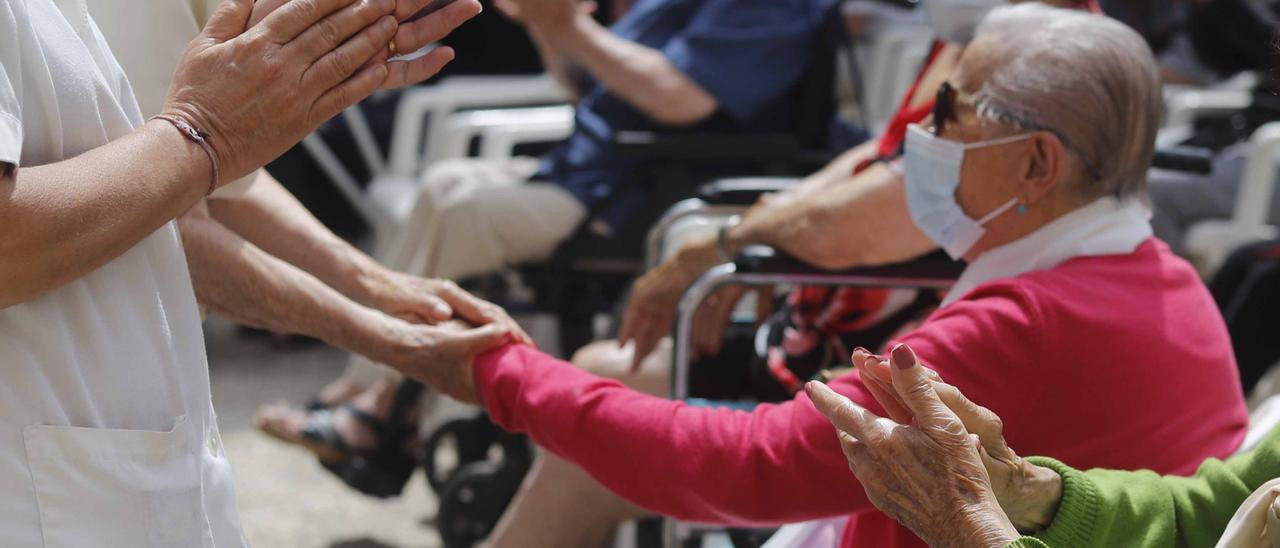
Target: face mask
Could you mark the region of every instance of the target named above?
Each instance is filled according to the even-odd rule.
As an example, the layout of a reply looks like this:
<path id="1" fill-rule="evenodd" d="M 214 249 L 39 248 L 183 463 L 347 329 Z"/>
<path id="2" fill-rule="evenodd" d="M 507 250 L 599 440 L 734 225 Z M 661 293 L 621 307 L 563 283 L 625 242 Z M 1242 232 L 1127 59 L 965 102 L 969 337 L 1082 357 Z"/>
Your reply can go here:
<path id="1" fill-rule="evenodd" d="M 972 143 L 963 143 L 939 138 L 918 125 L 912 125 L 908 129 L 904 155 L 905 191 L 910 213 L 917 226 L 954 259 L 961 259 L 986 232 L 984 225 L 1016 205 L 1019 200 L 1015 197 L 977 221 L 968 217 L 955 199 L 965 155 L 967 150 L 1014 142 L 1028 138 L 1030 134 Z"/>
<path id="2" fill-rule="evenodd" d="M 931 26 L 939 39 L 949 43 L 966 44 L 972 40 L 978 25 L 988 12 L 997 7 L 1006 3 L 1006 0 L 924 0 L 927 15 Z"/>

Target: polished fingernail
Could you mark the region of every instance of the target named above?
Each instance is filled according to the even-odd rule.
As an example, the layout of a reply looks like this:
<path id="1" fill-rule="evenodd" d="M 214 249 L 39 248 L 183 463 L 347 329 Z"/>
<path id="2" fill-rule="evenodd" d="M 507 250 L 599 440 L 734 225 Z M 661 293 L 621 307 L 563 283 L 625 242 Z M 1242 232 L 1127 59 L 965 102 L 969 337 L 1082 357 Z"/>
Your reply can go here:
<path id="1" fill-rule="evenodd" d="M 914 353 L 909 347 L 904 344 L 899 344 L 892 350 L 892 362 L 900 369 L 908 369 L 915 366 L 917 361 Z"/>

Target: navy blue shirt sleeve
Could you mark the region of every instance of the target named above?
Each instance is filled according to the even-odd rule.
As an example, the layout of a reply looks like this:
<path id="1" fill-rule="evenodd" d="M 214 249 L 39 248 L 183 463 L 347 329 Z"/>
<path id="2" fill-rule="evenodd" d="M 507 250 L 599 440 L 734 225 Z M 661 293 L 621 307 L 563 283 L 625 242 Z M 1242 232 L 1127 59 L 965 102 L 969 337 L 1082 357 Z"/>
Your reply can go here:
<path id="1" fill-rule="evenodd" d="M 824 11 L 821 0 L 705 0 L 684 29 L 673 37 L 662 50 L 669 60 L 716 99 L 721 109 L 739 123 L 746 124 L 763 108 L 776 101 L 796 85 L 807 67 Z"/>

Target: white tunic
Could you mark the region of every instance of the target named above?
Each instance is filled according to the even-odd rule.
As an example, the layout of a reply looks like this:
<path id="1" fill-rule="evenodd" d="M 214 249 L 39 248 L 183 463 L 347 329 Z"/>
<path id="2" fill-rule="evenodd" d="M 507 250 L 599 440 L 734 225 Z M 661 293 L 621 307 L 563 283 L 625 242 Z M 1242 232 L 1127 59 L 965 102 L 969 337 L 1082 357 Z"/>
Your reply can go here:
<path id="1" fill-rule="evenodd" d="M 169 223 L 114 260 L 81 278 L 31 301 L 0 310 L 0 546 L 243 546 L 228 464 L 223 453 L 212 410 L 207 367 L 196 304 L 175 224 Z M 128 133 L 143 121 L 131 89 L 90 17 L 84 0 L 0 0 L 0 161 L 30 167 L 70 158 Z"/>

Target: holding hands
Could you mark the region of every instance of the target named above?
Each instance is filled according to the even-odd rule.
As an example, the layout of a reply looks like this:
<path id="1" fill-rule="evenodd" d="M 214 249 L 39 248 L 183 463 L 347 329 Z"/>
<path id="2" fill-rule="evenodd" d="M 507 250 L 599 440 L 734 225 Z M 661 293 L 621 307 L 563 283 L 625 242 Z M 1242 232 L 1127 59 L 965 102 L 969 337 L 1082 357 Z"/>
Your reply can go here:
<path id="1" fill-rule="evenodd" d="M 1003 438 L 1001 420 L 989 410 L 971 402 L 954 387 L 943 382 L 936 373 L 924 367 L 910 348 L 899 344 L 888 361 L 859 349 L 852 358 L 865 384 L 893 419 L 880 418 L 820 383 L 812 382 L 805 387 L 815 406 L 835 425 L 850 468 L 862 483 L 872 503 L 934 546 L 1003 546 L 1018 537 L 1018 530 L 1032 531 L 1044 528 L 1051 521 L 1061 495 L 1061 479 L 1055 472 L 1031 464 L 1010 451 Z"/>

